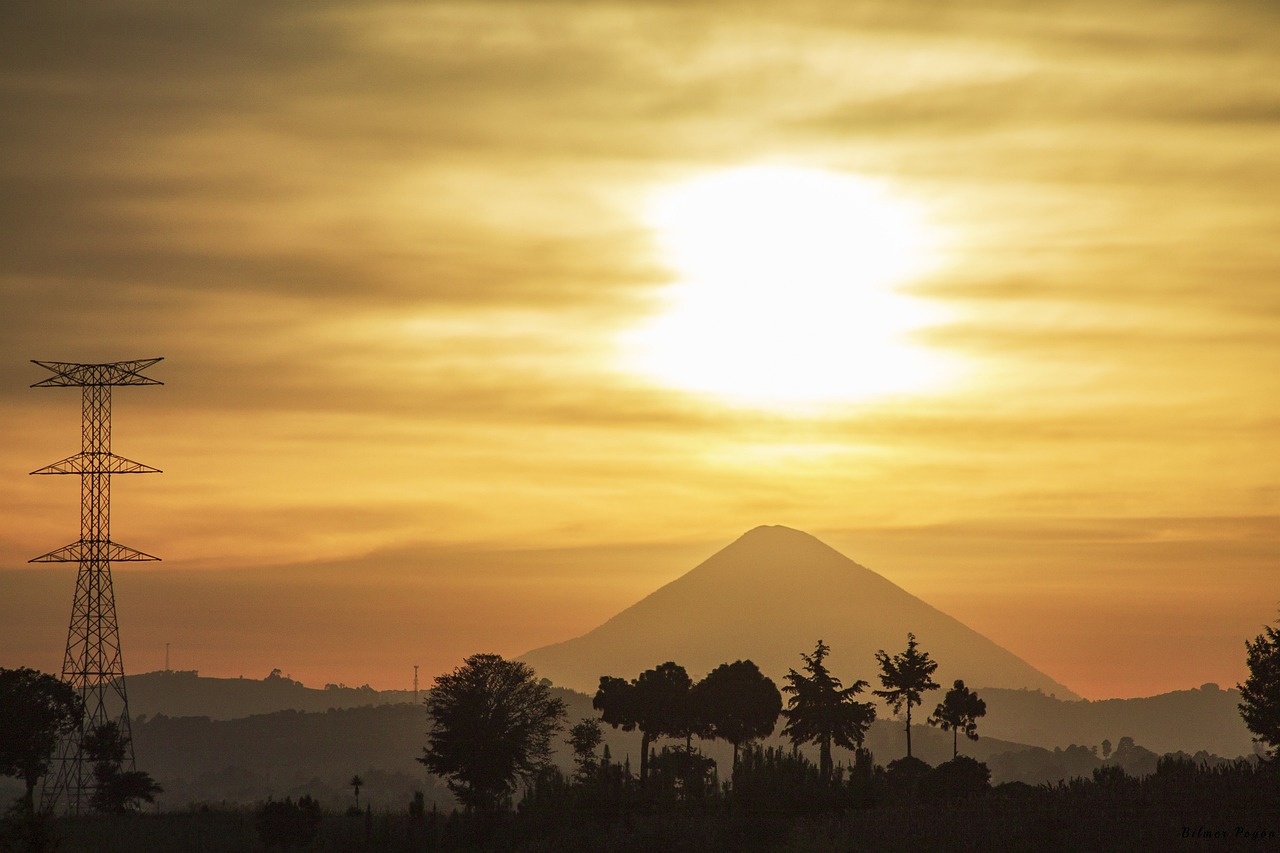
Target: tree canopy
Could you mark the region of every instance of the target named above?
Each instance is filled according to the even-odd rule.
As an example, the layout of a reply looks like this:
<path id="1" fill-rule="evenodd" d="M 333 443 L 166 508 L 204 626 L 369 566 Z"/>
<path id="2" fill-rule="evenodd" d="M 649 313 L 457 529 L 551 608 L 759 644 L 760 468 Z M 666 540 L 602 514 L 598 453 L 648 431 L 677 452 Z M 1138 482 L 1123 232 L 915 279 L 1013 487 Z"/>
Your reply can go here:
<path id="1" fill-rule="evenodd" d="M 595 751 L 603 741 L 603 732 L 598 721 L 591 718 L 585 718 L 571 728 L 566 742 L 573 750 L 577 767 L 577 776 L 581 779 L 589 778 L 594 772 L 597 766 Z"/>
<path id="2" fill-rule="evenodd" d="M 130 739 L 116 722 L 108 721 L 95 727 L 85 734 L 81 746 L 83 756 L 93 763 L 94 786 L 90 804 L 95 810 L 106 813 L 121 814 L 137 810 L 142 802 L 151 803 L 163 789 L 148 773 L 134 769 L 125 770 L 122 765 L 129 749 Z"/>
<path id="3" fill-rule="evenodd" d="M 911 713 L 914 706 L 922 704 L 922 696 L 925 691 L 939 689 L 939 685 L 932 680 L 932 675 L 938 664 L 930 658 L 927 652 L 919 652 L 914 634 L 908 632 L 908 643 L 905 651 L 890 658 L 883 649 L 878 651 L 875 656 L 881 667 L 879 677 L 884 689 L 872 691 L 878 696 L 886 700 L 896 714 L 901 713 L 905 705 L 907 757 L 912 757 L 911 738 Z"/>
<path id="4" fill-rule="evenodd" d="M 691 700 L 692 681 L 683 667 L 669 661 L 642 673 L 630 682 L 611 676 L 601 676 L 599 689 L 593 699 L 593 708 L 600 711 L 604 722 L 625 731 L 639 729 L 642 734 L 640 777 L 642 782 L 647 781 L 650 745 L 656 738 L 664 736 L 685 737 L 698 732 L 698 723 Z"/>
<path id="5" fill-rule="evenodd" d="M 940 727 L 944 731 L 953 731 L 953 758 L 958 757 L 958 734 L 962 731 L 969 740 L 978 740 L 976 719 L 986 715 L 986 703 L 964 685 L 963 680 L 956 680 L 953 685 L 935 709 L 927 723 Z"/>
<path id="6" fill-rule="evenodd" d="M 564 702 L 551 696 L 549 687 L 537 680 L 531 667 L 519 661 L 508 661 L 495 654 L 476 654 L 465 659 L 464 665 L 437 678 L 426 702 L 433 723 L 421 761 L 430 771 L 447 778 L 447 784 L 467 809 L 494 811 L 514 789 L 517 779 L 531 777 L 548 763 L 553 736 L 560 730 L 567 711 Z"/>
<path id="7" fill-rule="evenodd" d="M 739 661 L 721 664 L 694 687 L 694 704 L 709 737 L 726 740 L 734 746 L 734 766 L 738 760 L 739 748 L 742 744 L 772 735 L 782 708 L 782 697 L 774 681 L 763 675 L 753 661 Z"/>
<path id="8" fill-rule="evenodd" d="M 781 711 L 788 721 L 782 732 L 796 745 L 813 742 L 820 746 L 820 773 L 824 780 L 830 780 L 833 768 L 831 749 L 833 744 L 851 749 L 860 747 L 876 714 L 874 704 L 857 702 L 854 697 L 869 685 L 860 679 L 847 688 L 827 668 L 824 662 L 830 648 L 819 640 L 812 655 L 802 654 L 806 676 L 791 668 L 786 677 L 787 683 L 781 691 L 791 694 L 787 707 Z"/>
<path id="9" fill-rule="evenodd" d="M 83 716 L 83 703 L 74 688 L 51 675 L 26 667 L 14 669 L 0 669 L 0 774 L 21 779 L 26 787 L 25 799 L 28 805 L 33 805 L 34 789 L 40 778 L 47 773 L 50 761 L 60 739 L 79 729 Z"/>
<path id="10" fill-rule="evenodd" d="M 1255 741 L 1262 745 L 1269 756 L 1276 757 L 1280 749 L 1280 626 L 1264 626 L 1264 631 L 1252 641 L 1246 641 L 1246 662 L 1250 673 L 1243 684 L 1237 686 L 1243 696 L 1239 708 L 1246 727 L 1253 733 Z"/>

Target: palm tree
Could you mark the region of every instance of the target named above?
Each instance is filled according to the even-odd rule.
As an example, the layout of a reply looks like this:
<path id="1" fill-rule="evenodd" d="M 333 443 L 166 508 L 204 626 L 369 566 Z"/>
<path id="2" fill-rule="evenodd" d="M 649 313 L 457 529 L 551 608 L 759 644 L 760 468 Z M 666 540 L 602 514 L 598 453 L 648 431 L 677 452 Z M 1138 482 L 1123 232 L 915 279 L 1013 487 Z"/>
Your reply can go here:
<path id="1" fill-rule="evenodd" d="M 355 810 L 359 812 L 359 792 L 364 783 L 362 779 L 359 775 L 354 775 L 348 784 L 353 787 L 355 796 Z"/>
<path id="2" fill-rule="evenodd" d="M 802 743 L 817 742 L 820 748 L 820 772 L 825 782 L 830 780 L 833 768 L 831 749 L 833 744 L 850 749 L 861 748 L 867 730 L 875 717 L 874 704 L 858 702 L 854 697 L 868 686 L 867 682 L 859 680 L 847 688 L 829 672 L 824 661 L 830 649 L 819 639 L 812 655 L 801 654 L 808 676 L 789 670 L 783 692 L 791 694 L 787 708 L 781 711 L 788 721 L 782 732 L 797 746 Z"/>
<path id="3" fill-rule="evenodd" d="M 906 713 L 907 757 L 911 758 L 911 707 L 922 704 L 922 695 L 925 691 L 938 689 L 940 685 L 932 681 L 932 674 L 939 664 L 931 660 L 927 652 L 919 652 L 914 634 L 909 632 L 907 650 L 890 658 L 882 649 L 875 654 L 882 670 L 879 677 L 885 689 L 873 691 L 878 696 L 886 700 L 892 707 L 895 714 L 900 713 L 905 704 Z"/>

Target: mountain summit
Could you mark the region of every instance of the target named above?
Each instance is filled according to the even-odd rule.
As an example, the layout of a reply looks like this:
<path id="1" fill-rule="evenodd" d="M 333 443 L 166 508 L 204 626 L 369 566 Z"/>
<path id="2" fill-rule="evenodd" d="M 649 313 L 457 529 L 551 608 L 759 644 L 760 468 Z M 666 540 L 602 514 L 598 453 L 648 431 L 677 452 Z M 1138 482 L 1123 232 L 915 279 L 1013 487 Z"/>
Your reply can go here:
<path id="1" fill-rule="evenodd" d="M 695 679 L 722 663 L 750 659 L 778 683 L 790 668 L 801 669 L 801 653 L 810 653 L 820 638 L 831 647 L 829 666 L 847 684 L 861 678 L 877 686 L 874 653 L 881 648 L 892 654 L 904 649 L 909 631 L 940 665 L 934 679 L 945 688 L 958 677 L 972 687 L 1035 688 L 1062 698 L 1078 698 L 1072 691 L 980 634 L 804 532 L 781 526 L 763 526 L 753 529 L 687 573 L 664 586 L 581 637 L 529 651 L 520 658 L 542 675 L 563 686 L 594 694 L 602 674 L 630 678 L 669 659 L 682 664 Z"/>

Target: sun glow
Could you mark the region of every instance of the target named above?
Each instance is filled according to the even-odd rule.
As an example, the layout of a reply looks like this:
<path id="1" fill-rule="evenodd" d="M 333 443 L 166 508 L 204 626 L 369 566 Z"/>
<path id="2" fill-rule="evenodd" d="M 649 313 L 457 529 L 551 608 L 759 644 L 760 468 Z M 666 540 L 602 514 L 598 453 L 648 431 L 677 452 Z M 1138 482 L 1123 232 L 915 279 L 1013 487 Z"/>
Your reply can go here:
<path id="1" fill-rule="evenodd" d="M 894 287 L 927 273 L 939 263 L 939 236 L 917 207 L 894 195 L 884 185 L 857 177 L 813 169 L 755 166 L 718 172 L 670 188 L 656 196 L 647 216 L 666 260 L 681 277 L 667 289 L 664 311 L 625 338 L 632 367 L 665 385 L 714 396 L 735 404 L 776 408 L 858 401 L 881 396 L 922 391 L 943 383 L 953 372 L 937 353 L 909 340 L 910 334 L 945 319 L 940 306 L 896 292 Z"/>

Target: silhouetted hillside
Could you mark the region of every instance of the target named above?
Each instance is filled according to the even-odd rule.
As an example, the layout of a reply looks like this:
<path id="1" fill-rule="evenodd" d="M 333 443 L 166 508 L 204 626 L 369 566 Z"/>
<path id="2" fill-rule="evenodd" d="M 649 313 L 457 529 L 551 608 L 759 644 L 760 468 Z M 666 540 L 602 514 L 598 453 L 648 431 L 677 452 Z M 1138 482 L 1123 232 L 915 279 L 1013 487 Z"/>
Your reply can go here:
<path id="1" fill-rule="evenodd" d="M 963 624 L 807 534 L 781 526 L 755 528 L 684 575 L 579 638 L 529 651 L 521 657 L 546 678 L 577 690 L 593 692 L 602 674 L 630 677 L 665 660 L 676 660 L 698 677 L 723 662 L 749 658 L 766 674 L 778 682 L 821 637 L 831 648 L 830 663 L 835 674 L 848 683 L 858 679 L 874 680 L 876 649 L 900 650 L 910 631 L 940 665 L 936 677 L 943 685 L 958 677 L 973 686 L 1038 689 L 1065 698 L 1079 698 L 1061 684 Z"/>
<path id="2" fill-rule="evenodd" d="M 204 717 L 139 716 L 133 726 L 138 764 L 166 787 L 160 803 L 165 810 L 181 809 L 193 802 L 252 804 L 270 798 L 311 794 L 333 809 L 343 809 L 353 801 L 348 781 L 357 772 L 365 781 L 361 799 L 379 808 L 403 809 L 418 789 L 424 792 L 427 802 L 448 809 L 455 802 L 440 780 L 429 775 L 415 759 L 421 755 L 430 721 L 422 704 L 403 703 L 319 712 L 282 711 L 233 720 L 214 720 Z M 1048 748 L 991 737 L 999 726 L 983 718 L 977 743 L 961 739 L 960 752 L 990 764 L 993 782 L 1053 783 L 1076 776 L 1088 776 L 1104 762 L 1095 750 L 1101 738 L 1076 739 L 1085 745 Z M 872 725 L 865 743 L 882 766 L 905 754 L 905 735 L 900 721 L 882 718 Z M 1110 735 L 1117 748 L 1125 734 L 1138 741 L 1112 760 L 1135 774 L 1153 772 L 1157 755 L 1146 747 L 1140 725 Z M 913 727 L 914 754 L 933 766 L 948 760 L 952 753 L 952 735 L 927 726 Z M 638 769 L 640 733 L 626 733 L 605 726 L 605 742 L 614 761 Z M 1087 712 L 1105 703 L 1062 702 L 1031 694 L 1011 698 L 1029 700 L 1038 711 L 1050 716 Z M 598 718 L 587 695 L 556 687 L 552 693 L 567 704 L 567 728 L 585 717 Z M 721 779 L 727 777 L 733 749 L 723 742 L 695 741 L 695 745 L 716 762 Z M 562 737 L 556 739 L 556 763 L 567 772 L 572 756 Z M 654 748 L 674 747 L 683 741 L 660 738 Z M 851 753 L 836 749 L 836 763 L 849 763 Z M 992 696 L 992 707 L 1010 706 L 1009 698 Z M 777 733 L 765 745 L 788 745 Z M 1086 725 L 1103 725 L 1106 718 L 1090 721 L 1083 716 Z M 1181 694 L 1172 694 L 1175 703 L 1186 698 Z"/>
<path id="3" fill-rule="evenodd" d="M 310 688 L 275 671 L 262 679 L 200 677 L 197 671 L 176 671 L 171 670 L 130 675 L 126 682 L 132 715 L 204 716 L 217 720 L 227 720 L 284 710 L 316 711 L 408 702 L 412 700 L 412 691 L 378 691 L 366 685 L 354 689 L 343 685 L 328 685 L 323 689 Z"/>
<path id="4" fill-rule="evenodd" d="M 1192 753 L 1202 750 L 1228 757 L 1253 754 L 1253 745 L 1237 708 L 1242 697 L 1236 689 L 1222 690 L 1215 684 L 1207 684 L 1198 689 L 1177 691 L 1152 697 L 1090 701 L 1060 701 L 1036 691 L 987 689 L 980 692 L 989 710 L 979 729 L 1010 740 L 1051 748 L 1071 744 L 1099 745 L 1105 738 L 1115 744 L 1126 735 L 1158 753 L 1180 751 Z"/>
<path id="5" fill-rule="evenodd" d="M 232 720 L 213 720 L 207 717 L 138 716 L 133 727 L 138 766 L 150 773 L 166 788 L 161 802 L 165 809 L 181 808 L 190 802 L 252 803 L 267 799 L 309 793 L 336 809 L 349 803 L 348 779 L 358 772 L 366 782 L 361 801 L 402 809 L 416 790 L 423 790 L 428 802 L 449 809 L 454 801 L 440 780 L 430 776 L 416 760 L 421 755 L 430 721 L 422 704 L 405 703 L 318 712 L 281 711 Z M 905 753 L 901 724 L 886 720 L 874 724 L 866 742 L 882 764 Z M 951 735 L 935 730 L 917 729 L 913 738 L 916 754 L 933 764 L 951 757 Z M 615 763 L 629 762 L 638 770 L 640 735 L 604 727 L 605 742 Z M 552 693 L 568 705 L 567 728 L 585 717 L 598 718 L 587 695 L 556 687 Z M 1030 750 L 1026 745 L 985 738 L 963 746 L 964 753 L 985 760 L 1000 754 Z M 732 748 L 724 742 L 698 742 L 703 752 L 716 760 L 724 775 L 732 763 Z M 555 761 L 565 771 L 572 769 L 571 752 L 564 742 L 567 732 L 555 741 Z M 654 744 L 656 749 L 679 744 L 680 740 L 664 739 Z M 848 761 L 850 754 L 838 750 L 837 761 Z M 784 743 L 776 734 L 770 744 Z"/>
<path id="6" fill-rule="evenodd" d="M 132 725 L 138 766 L 150 773 L 166 788 L 161 798 L 164 809 L 181 808 L 189 802 L 250 803 L 309 792 L 336 809 L 349 804 L 346 782 L 357 772 L 368 782 L 362 797 L 371 803 L 402 808 L 417 790 L 432 793 L 443 806 L 452 802 L 442 785 L 412 759 L 420 755 L 428 723 L 425 707 L 407 704 L 312 712 L 282 711 L 232 720 L 212 720 L 207 717 L 140 716 Z"/>

